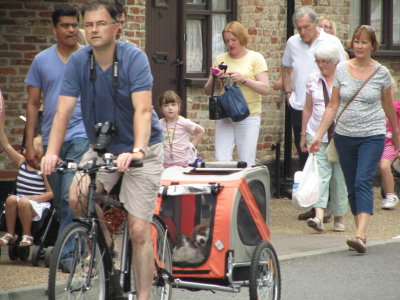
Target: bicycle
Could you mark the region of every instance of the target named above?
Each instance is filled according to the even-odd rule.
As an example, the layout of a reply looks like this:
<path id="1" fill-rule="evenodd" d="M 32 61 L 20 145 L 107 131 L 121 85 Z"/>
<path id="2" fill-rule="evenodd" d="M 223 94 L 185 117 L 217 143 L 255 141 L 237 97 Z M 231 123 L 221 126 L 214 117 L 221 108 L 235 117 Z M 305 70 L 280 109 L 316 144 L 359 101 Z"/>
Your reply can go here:
<path id="1" fill-rule="evenodd" d="M 128 230 L 128 222 L 125 221 L 120 257 L 119 267 L 115 263 L 115 256 L 106 244 L 105 237 L 100 227 L 100 222 L 96 215 L 95 201 L 97 201 L 126 212 L 122 204 L 118 201 L 102 195 L 96 194 L 96 178 L 98 172 L 112 172 L 116 171 L 115 157 L 107 152 L 104 156 L 104 163 L 97 163 L 97 160 L 93 160 L 81 167 L 72 162 L 62 163 L 55 170 L 62 172 L 70 171 L 88 174 L 90 178 L 86 217 L 74 219 L 73 223 L 66 227 L 57 240 L 51 257 L 48 287 L 48 293 L 49 299 L 132 299 L 136 293 L 131 273 L 132 268 L 131 256 L 132 250 Z M 170 243 L 168 239 L 168 229 L 158 216 L 154 214 L 152 224 L 152 231 L 153 249 L 155 257 L 154 278 L 152 292 L 152 299 L 170 300 L 172 292 L 172 260 Z M 62 255 L 63 249 L 69 243 L 73 243 L 74 249 L 68 256 Z M 133 162 L 132 167 L 142 167 L 142 162 Z M 62 272 L 60 266 L 68 266 L 67 273 Z"/>

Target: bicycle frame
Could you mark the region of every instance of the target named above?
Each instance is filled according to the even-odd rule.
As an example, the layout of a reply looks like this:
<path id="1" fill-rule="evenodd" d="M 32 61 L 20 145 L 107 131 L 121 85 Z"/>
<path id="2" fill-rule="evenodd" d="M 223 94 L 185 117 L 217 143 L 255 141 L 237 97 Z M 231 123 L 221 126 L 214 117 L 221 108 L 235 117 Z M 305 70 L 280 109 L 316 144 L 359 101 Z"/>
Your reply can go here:
<path id="1" fill-rule="evenodd" d="M 98 213 L 97 202 L 101 203 L 127 213 L 122 203 L 117 200 L 96 193 L 96 180 L 98 171 L 112 172 L 116 170 L 114 155 L 106 155 L 103 163 L 96 164 L 96 159 L 91 161 L 84 166 L 79 166 L 73 163 L 63 164 L 56 168 L 60 171 L 68 170 L 81 172 L 86 176 L 90 176 L 85 204 L 81 203 L 85 210 L 85 216 L 73 219 L 75 220 L 61 236 L 57 244 L 57 251 L 50 270 L 49 281 L 50 298 L 58 299 L 58 295 L 66 295 L 68 299 L 86 293 L 90 295 L 97 294 L 103 299 L 126 299 L 136 294 L 135 288 L 131 289 L 131 267 L 135 268 L 131 262 L 131 246 L 129 236 L 129 223 L 127 218 L 125 222 L 120 253 L 121 257 L 119 268 L 115 268 L 113 252 L 106 243 L 106 237 Z M 163 221 L 155 216 L 152 223 L 152 238 L 154 238 L 155 269 L 158 275 L 153 282 L 153 292 L 161 297 L 159 299 L 170 299 L 171 295 L 172 269 L 171 251 L 167 237 L 168 230 Z M 64 273 L 63 259 L 70 259 L 65 272 L 70 273 L 66 281 L 62 281 L 63 277 L 57 272 L 60 264 Z M 62 257 L 63 249 L 69 242 L 74 243 L 75 247 L 67 258 Z M 61 278 L 63 288 L 58 292 L 55 287 Z M 142 162 L 135 162 L 131 167 L 142 167 Z M 84 180 L 85 184 L 89 181 Z"/>

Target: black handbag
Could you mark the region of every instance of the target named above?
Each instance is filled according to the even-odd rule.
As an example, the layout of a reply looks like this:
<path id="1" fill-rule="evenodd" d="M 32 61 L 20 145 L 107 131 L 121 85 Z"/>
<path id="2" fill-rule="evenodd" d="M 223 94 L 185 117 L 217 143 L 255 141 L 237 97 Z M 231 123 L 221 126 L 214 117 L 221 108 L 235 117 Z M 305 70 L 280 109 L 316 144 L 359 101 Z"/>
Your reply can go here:
<path id="1" fill-rule="evenodd" d="M 212 120 L 217 120 L 228 117 L 222 107 L 220 98 L 222 97 L 220 96 L 214 96 L 215 78 L 215 76 L 213 76 L 213 81 L 212 86 L 211 97 L 209 97 L 209 119 Z"/>
<path id="2" fill-rule="evenodd" d="M 220 101 L 223 109 L 227 115 L 227 116 L 231 118 L 233 122 L 238 122 L 243 120 L 249 116 L 250 112 L 246 101 L 241 90 L 237 85 L 236 82 L 232 85 L 230 85 L 230 76 L 228 80 L 224 87 L 225 91 L 220 97 Z"/>

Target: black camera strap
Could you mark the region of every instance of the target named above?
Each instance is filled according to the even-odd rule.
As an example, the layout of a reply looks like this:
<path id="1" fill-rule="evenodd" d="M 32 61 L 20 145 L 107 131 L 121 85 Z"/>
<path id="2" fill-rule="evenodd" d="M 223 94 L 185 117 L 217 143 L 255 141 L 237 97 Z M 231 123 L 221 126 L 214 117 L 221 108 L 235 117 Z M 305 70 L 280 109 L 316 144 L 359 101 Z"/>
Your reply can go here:
<path id="1" fill-rule="evenodd" d="M 114 90 L 113 100 L 114 104 L 114 119 L 113 121 L 115 125 L 116 123 L 116 115 L 117 103 L 116 105 L 117 91 L 120 87 L 119 76 L 119 62 L 117 56 L 117 45 L 115 45 L 112 67 L 112 86 Z M 93 100 L 93 109 L 95 125 L 98 121 L 96 115 L 96 100 L 97 96 L 95 84 L 96 78 L 96 65 L 95 58 L 93 53 L 93 49 L 89 51 L 90 69 L 90 80 L 92 84 Z"/>

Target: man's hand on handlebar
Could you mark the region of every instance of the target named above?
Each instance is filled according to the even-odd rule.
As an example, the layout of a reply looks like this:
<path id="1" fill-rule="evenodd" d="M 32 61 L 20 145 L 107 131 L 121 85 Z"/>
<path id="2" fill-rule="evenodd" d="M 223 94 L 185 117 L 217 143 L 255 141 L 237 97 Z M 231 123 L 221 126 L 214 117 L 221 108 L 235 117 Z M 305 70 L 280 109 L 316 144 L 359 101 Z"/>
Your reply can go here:
<path id="1" fill-rule="evenodd" d="M 138 161 L 143 160 L 144 156 L 141 152 L 135 153 L 128 152 L 126 153 L 121 153 L 118 157 L 116 161 L 117 165 L 117 168 L 119 172 L 123 172 L 130 167 L 131 162 L 134 161 Z"/>
<path id="2" fill-rule="evenodd" d="M 50 175 L 55 168 L 58 162 L 62 161 L 61 160 L 57 155 L 44 155 L 41 161 L 41 170 L 44 175 Z"/>

